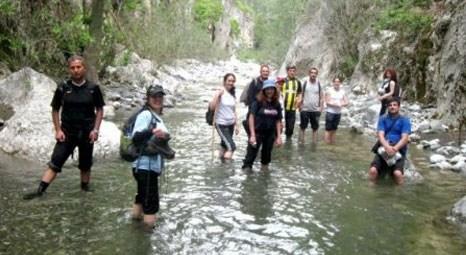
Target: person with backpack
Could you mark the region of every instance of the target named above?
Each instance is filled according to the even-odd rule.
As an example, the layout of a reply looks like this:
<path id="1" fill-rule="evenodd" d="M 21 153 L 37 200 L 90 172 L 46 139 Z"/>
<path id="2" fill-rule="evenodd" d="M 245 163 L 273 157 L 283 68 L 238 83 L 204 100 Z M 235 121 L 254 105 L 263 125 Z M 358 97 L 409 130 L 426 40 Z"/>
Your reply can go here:
<path id="1" fill-rule="evenodd" d="M 378 141 L 372 151 L 376 154 L 371 164 L 369 171 L 369 180 L 375 183 L 378 178 L 383 178 L 387 173 L 390 174 L 397 184 L 403 184 L 404 164 L 406 158 L 408 139 L 411 132 L 411 123 L 408 117 L 403 116 L 399 113 L 400 109 L 400 102 L 399 98 L 392 97 L 387 100 L 388 114 L 384 115 L 379 118 L 377 131 Z"/>
<path id="2" fill-rule="evenodd" d="M 341 113 L 342 107 L 348 106 L 348 99 L 344 91 L 341 87 L 341 80 L 337 77 L 333 79 L 333 87 L 328 89 L 325 94 L 326 111 L 325 122 L 325 134 L 324 139 L 327 144 L 334 144 L 336 139 L 336 131 L 340 122 L 341 117 Z"/>
<path id="3" fill-rule="evenodd" d="M 303 91 L 301 99 L 299 104 L 300 116 L 300 132 L 299 141 L 304 144 L 305 138 L 305 132 L 310 122 L 312 130 L 312 139 L 313 143 L 317 143 L 317 139 L 319 124 L 320 115 L 323 110 L 324 97 L 320 82 L 317 78 L 318 73 L 318 69 L 314 67 L 309 69 L 309 79 L 304 82 L 303 87 Z"/>
<path id="4" fill-rule="evenodd" d="M 263 82 L 268 79 L 270 71 L 269 65 L 263 64 L 260 67 L 260 75 L 252 80 L 245 88 L 240 97 L 240 101 L 242 102 L 250 109 L 251 106 L 253 102 L 257 101 L 257 94 L 262 91 Z"/>
<path id="5" fill-rule="evenodd" d="M 156 220 L 156 214 L 159 210 L 160 205 L 159 200 L 158 179 L 164 167 L 164 157 L 160 154 L 154 154 L 146 155 L 143 150 L 132 164 L 132 172 L 137 184 L 137 191 L 133 205 L 132 212 L 133 219 L 142 219 L 145 224 L 149 227 L 153 227 Z M 165 92 L 162 86 L 157 85 L 148 87 L 146 93 L 146 108 L 137 115 L 132 133 L 132 140 L 135 146 L 140 147 L 145 147 L 151 138 L 155 137 L 159 139 L 166 139 L 169 135 L 168 131 L 161 117 L 163 108 L 163 103 Z"/>
<path id="6" fill-rule="evenodd" d="M 248 121 L 250 136 L 248 141 L 247 152 L 243 164 L 242 169 L 247 170 L 251 170 L 255 159 L 260 148 L 262 146 L 261 157 L 262 170 L 268 170 L 268 165 L 271 161 L 271 155 L 274 143 L 277 145 L 282 145 L 281 134 L 282 110 L 278 100 L 279 94 L 275 86 L 275 81 L 270 79 L 265 81 L 256 101 L 252 105 Z"/>
<path id="7" fill-rule="evenodd" d="M 260 73 L 259 77 L 254 78 L 245 88 L 242 93 L 240 97 L 240 102 L 243 102 L 247 107 L 248 105 L 248 111 L 246 115 L 246 119 L 244 120 L 243 120 L 242 124 L 249 138 L 249 136 L 248 119 L 250 110 L 252 105 L 256 100 L 257 102 L 257 97 L 258 93 L 262 91 L 263 82 L 268 79 L 270 71 L 269 65 L 263 64 L 260 67 Z"/>
<path id="8" fill-rule="evenodd" d="M 388 68 L 384 70 L 383 77 L 383 81 L 381 86 L 378 90 L 378 100 L 381 101 L 381 109 L 379 114 L 380 116 L 386 113 L 387 107 L 388 99 L 392 97 L 396 98 L 401 99 L 401 91 L 400 87 L 398 83 L 397 76 L 395 69 L 392 68 Z"/>
<path id="9" fill-rule="evenodd" d="M 285 122 L 285 134 L 287 139 L 291 138 L 294 132 L 294 128 L 296 120 L 296 111 L 298 103 L 299 103 L 302 90 L 301 83 L 296 77 L 296 66 L 292 65 L 288 65 L 286 68 L 287 73 L 287 77 L 282 87 L 282 93 L 284 100 Z"/>
<path id="10" fill-rule="evenodd" d="M 235 75 L 231 73 L 227 73 L 223 78 L 223 87 L 216 92 L 209 104 L 210 109 L 214 111 L 214 125 L 221 139 L 221 144 L 222 149 L 220 152 L 220 159 L 231 160 L 236 147 L 233 137 L 233 133 L 238 134 L 239 130 L 236 126 L 237 119 L 236 112 L 236 106 L 235 85 L 236 79 Z"/>
<path id="11" fill-rule="evenodd" d="M 99 130 L 103 117 L 103 106 L 105 105 L 102 93 L 99 86 L 92 82 L 86 79 L 86 65 L 83 57 L 79 56 L 73 56 L 68 59 L 68 70 L 70 78 L 59 85 L 55 91 L 51 104 L 52 108 L 52 116 L 55 133 L 56 143 L 50 160 L 47 168 L 43 175 L 37 191 L 25 194 L 23 198 L 27 200 L 42 196 L 61 170 L 65 162 L 77 146 L 79 151 L 79 163 L 78 167 L 81 173 L 81 190 L 86 191 L 90 190 L 89 186 L 91 169 L 93 158 L 93 147 L 98 138 Z"/>

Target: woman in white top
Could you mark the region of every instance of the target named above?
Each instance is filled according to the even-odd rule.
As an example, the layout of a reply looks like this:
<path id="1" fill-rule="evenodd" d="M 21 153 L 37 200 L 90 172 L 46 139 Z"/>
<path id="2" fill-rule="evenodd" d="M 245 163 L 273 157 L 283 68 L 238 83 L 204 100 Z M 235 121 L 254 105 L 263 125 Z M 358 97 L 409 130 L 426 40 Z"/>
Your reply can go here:
<path id="1" fill-rule="evenodd" d="M 235 86 L 236 79 L 235 75 L 231 73 L 227 73 L 223 79 L 223 88 L 219 89 L 215 94 L 209 105 L 210 109 L 215 110 L 214 124 L 221 139 L 221 144 L 222 149 L 220 152 L 220 158 L 225 159 L 231 159 L 236 148 L 233 138 L 233 131 L 238 135 L 239 130 L 236 126 L 237 121 L 236 110 L 235 112 L 236 105 Z"/>
<path id="2" fill-rule="evenodd" d="M 348 105 L 348 100 L 343 89 L 341 89 L 341 80 L 337 77 L 333 79 L 333 87 L 328 90 L 325 95 L 326 108 L 325 129 L 325 136 L 324 138 L 326 143 L 331 144 L 335 144 L 336 135 L 336 131 L 338 127 L 341 117 L 341 111 L 342 107 Z"/>

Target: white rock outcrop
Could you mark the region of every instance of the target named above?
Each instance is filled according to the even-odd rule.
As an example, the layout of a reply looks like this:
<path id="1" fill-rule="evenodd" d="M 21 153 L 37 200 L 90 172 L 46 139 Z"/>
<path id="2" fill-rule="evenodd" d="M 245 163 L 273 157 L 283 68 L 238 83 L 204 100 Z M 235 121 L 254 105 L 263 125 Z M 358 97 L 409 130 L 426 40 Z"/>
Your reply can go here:
<path id="1" fill-rule="evenodd" d="M 44 162 L 48 161 L 52 152 L 55 143 L 53 126 L 51 118 L 51 111 L 50 102 L 57 85 L 53 80 L 42 74 L 37 72 L 30 68 L 25 68 L 12 74 L 5 79 L 0 81 L 0 100 L 4 103 L 13 107 L 14 115 L 9 119 L 5 121 L 4 127 L 0 133 L 0 149 L 10 154 L 13 154 L 22 158 Z M 101 128 L 99 141 L 95 145 L 95 153 L 96 157 L 109 157 L 116 156 L 119 148 L 119 133 L 118 129 L 114 123 L 104 121 Z"/>

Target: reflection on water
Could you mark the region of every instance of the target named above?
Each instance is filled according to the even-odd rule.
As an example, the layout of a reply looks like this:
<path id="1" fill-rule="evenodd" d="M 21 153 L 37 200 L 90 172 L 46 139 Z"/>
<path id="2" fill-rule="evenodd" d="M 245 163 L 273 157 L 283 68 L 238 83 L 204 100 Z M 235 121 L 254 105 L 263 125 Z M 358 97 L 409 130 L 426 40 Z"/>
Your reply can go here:
<path id="1" fill-rule="evenodd" d="M 466 236 L 455 227 L 444 220 L 452 204 L 466 193 L 463 179 L 453 173 L 428 170 L 417 162 L 418 169 L 425 177 L 421 183 L 408 183 L 401 187 L 395 187 L 389 179 L 374 187 L 368 185 L 366 174 L 372 156 L 368 151 L 370 141 L 341 129 L 337 136 L 338 146 L 329 146 L 322 143 L 298 145 L 295 139 L 275 149 L 269 171 L 261 171 L 257 163 L 251 173 L 241 170 L 246 144 L 244 132 L 237 138 L 238 149 L 233 162 L 223 164 L 212 156 L 211 127 L 204 124 L 203 110 L 196 110 L 199 105 L 206 105 L 205 97 L 195 90 L 186 92 L 194 100 L 166 113 L 165 120 L 173 135 L 172 145 L 177 151 L 177 158 L 167 163 L 167 170 L 161 181 L 161 210 L 155 232 L 149 233 L 142 230 L 141 223 L 130 219 L 130 208 L 136 188 L 128 164 L 120 161 L 95 163 L 92 183 L 94 192 L 84 193 L 79 190 L 79 171 L 69 166 L 50 187 L 47 195 L 37 200 L 23 201 L 20 196 L 27 190 L 36 186 L 44 167 L 0 154 L 0 254 L 460 254 L 466 250 Z M 218 148 L 218 136 L 213 149 Z M 412 158 L 418 157 L 413 150 Z"/>

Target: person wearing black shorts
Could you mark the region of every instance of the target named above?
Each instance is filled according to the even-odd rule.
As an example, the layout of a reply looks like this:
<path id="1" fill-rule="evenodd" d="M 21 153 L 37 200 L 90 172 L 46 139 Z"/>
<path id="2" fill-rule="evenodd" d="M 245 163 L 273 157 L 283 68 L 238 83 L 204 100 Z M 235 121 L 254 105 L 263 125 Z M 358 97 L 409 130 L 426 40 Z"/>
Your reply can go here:
<path id="1" fill-rule="evenodd" d="M 73 56 L 68 59 L 68 70 L 71 77 L 58 86 L 54 94 L 51 105 L 52 107 L 52 116 L 55 133 L 56 143 L 50 160 L 47 168 L 43 175 L 37 191 L 26 194 L 23 198 L 30 199 L 41 196 L 61 171 L 65 162 L 77 146 L 79 153 L 79 163 L 78 167 L 81 172 L 81 189 L 84 191 L 89 191 L 90 173 L 93 160 L 93 147 L 94 143 L 98 138 L 99 130 L 103 117 L 103 106 L 105 105 L 102 93 L 99 86 L 85 79 L 86 69 L 83 56 Z"/>
<path id="2" fill-rule="evenodd" d="M 305 131 L 310 123 L 313 131 L 312 134 L 312 139 L 313 143 L 317 143 L 317 137 L 319 126 L 319 121 L 321 113 L 323 109 L 323 102 L 324 98 L 320 82 L 317 78 L 318 72 L 317 68 L 313 67 L 309 69 L 309 79 L 303 83 L 303 90 L 301 99 L 299 103 L 300 117 L 300 132 L 299 141 L 304 144 L 305 136 Z"/>
<path id="3" fill-rule="evenodd" d="M 333 87 L 329 89 L 325 94 L 326 109 L 325 124 L 325 134 L 324 139 L 326 143 L 330 144 L 334 144 L 336 139 L 336 131 L 340 122 L 341 116 L 341 109 L 348 104 L 348 100 L 342 88 L 341 90 L 341 82 L 339 78 L 333 78 Z"/>

